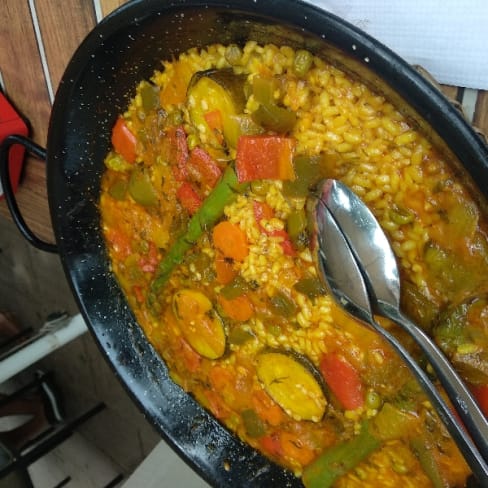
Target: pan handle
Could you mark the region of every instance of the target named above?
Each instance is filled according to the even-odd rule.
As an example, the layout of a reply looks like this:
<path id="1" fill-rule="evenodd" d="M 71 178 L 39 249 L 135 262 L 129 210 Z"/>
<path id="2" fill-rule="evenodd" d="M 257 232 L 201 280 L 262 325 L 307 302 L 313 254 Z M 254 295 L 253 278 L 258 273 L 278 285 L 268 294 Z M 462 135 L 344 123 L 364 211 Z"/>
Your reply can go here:
<path id="1" fill-rule="evenodd" d="M 46 161 L 46 150 L 29 139 L 23 136 L 14 134 L 6 137 L 0 146 L 0 178 L 6 202 L 14 222 L 17 227 L 25 239 L 33 246 L 43 251 L 53 253 L 57 253 L 58 249 L 56 245 L 42 240 L 33 233 L 26 223 L 19 210 L 10 179 L 9 160 L 10 150 L 14 145 L 19 144 L 23 146 L 28 153 L 42 160 Z"/>

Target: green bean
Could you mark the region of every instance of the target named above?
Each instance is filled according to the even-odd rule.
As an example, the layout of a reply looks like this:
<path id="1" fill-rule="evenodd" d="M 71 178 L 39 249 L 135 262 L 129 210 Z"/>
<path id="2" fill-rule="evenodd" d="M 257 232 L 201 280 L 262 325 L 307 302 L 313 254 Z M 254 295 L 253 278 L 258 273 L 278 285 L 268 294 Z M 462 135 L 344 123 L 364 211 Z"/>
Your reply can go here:
<path id="1" fill-rule="evenodd" d="M 338 444 L 327 450 L 314 461 L 304 468 L 302 480 L 306 488 L 327 488 L 332 487 L 336 480 L 352 469 L 371 453 L 377 449 L 381 443 L 372 433 L 370 429 L 367 420 L 362 425 L 359 435 L 345 442 Z"/>

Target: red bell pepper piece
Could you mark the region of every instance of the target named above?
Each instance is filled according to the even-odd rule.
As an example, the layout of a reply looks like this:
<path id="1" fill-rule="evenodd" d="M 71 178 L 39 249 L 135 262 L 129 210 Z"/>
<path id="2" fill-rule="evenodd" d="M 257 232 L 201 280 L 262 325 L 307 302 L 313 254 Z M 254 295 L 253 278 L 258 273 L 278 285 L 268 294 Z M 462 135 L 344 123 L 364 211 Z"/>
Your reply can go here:
<path id="1" fill-rule="evenodd" d="M 236 171 L 239 182 L 244 182 L 262 179 L 295 180 L 295 174 L 293 164 L 293 158 L 296 142 L 293 138 L 274 135 L 244 135 L 239 138 L 237 146 L 236 163 Z"/>
<path id="2" fill-rule="evenodd" d="M 221 176 L 222 172 L 215 160 L 203 149 L 197 146 L 191 151 L 188 163 L 188 168 L 189 172 L 195 179 L 195 180 L 203 183 L 207 185 L 211 188 L 213 188 Z"/>
<path id="3" fill-rule="evenodd" d="M 364 397 L 363 386 L 359 375 L 356 369 L 344 358 L 338 354 L 334 353 L 330 353 L 323 356 L 320 363 L 320 370 L 329 387 L 343 406 L 345 408 L 349 410 L 354 410 L 364 405 Z"/>
<path id="4" fill-rule="evenodd" d="M 290 239 L 288 233 L 284 230 L 280 229 L 270 230 L 265 229 L 261 224 L 262 219 L 268 220 L 274 217 L 274 211 L 266 202 L 253 201 L 253 210 L 256 221 L 260 230 L 269 236 L 274 237 L 282 237 L 281 246 L 285 254 L 292 257 L 296 255 L 296 252 Z"/>
<path id="5" fill-rule="evenodd" d="M 488 385 L 482 385 L 480 386 L 472 387 L 472 391 L 475 398 L 478 404 L 484 415 L 488 417 Z"/>
<path id="6" fill-rule="evenodd" d="M 136 159 L 136 147 L 137 141 L 135 136 L 129 129 L 123 117 L 119 117 L 112 130 L 111 141 L 115 151 L 119 154 L 129 163 L 134 163 Z"/>
<path id="7" fill-rule="evenodd" d="M 199 209 L 202 203 L 202 200 L 191 184 L 192 183 L 187 182 L 183 182 L 176 192 L 176 196 L 184 208 L 192 215 Z"/>

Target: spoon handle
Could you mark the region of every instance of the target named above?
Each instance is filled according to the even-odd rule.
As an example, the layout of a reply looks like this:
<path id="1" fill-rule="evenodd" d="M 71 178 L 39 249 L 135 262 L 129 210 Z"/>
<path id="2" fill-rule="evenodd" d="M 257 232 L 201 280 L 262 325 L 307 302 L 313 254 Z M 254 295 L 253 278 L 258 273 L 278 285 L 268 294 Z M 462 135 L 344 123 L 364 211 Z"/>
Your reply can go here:
<path id="1" fill-rule="evenodd" d="M 427 357 L 438 378 L 463 422 L 467 430 L 472 437 L 483 457 L 488 460 L 488 421 L 480 409 L 477 403 L 463 381 L 453 367 L 446 357 L 429 336 L 406 317 L 399 310 L 381 302 L 380 307 L 385 316 L 394 321 L 408 332 L 421 348 Z"/>
<path id="2" fill-rule="evenodd" d="M 486 453 L 482 450 L 486 448 L 486 444 L 487 438 L 482 438 L 481 430 L 477 435 L 475 440 L 478 444 L 479 450 L 462 426 L 424 370 L 418 364 L 400 342 L 373 319 L 372 318 L 367 322 L 390 343 L 405 362 L 417 379 L 432 403 L 442 421 L 460 449 L 466 461 L 470 467 L 473 473 L 482 484 L 488 480 L 488 466 L 486 460 Z M 486 428 L 486 420 L 483 416 L 483 422 L 479 422 L 482 428 Z M 457 400 L 457 411 L 461 410 L 461 400 Z M 466 410 L 462 409 L 465 417 L 469 417 L 470 413 Z M 473 425 L 470 426 L 474 429 L 476 422 L 471 421 Z M 472 403 L 473 401 L 468 391 L 468 397 Z M 476 404 L 474 410 L 478 412 L 479 409 Z M 462 392 L 466 390 L 463 384 Z M 453 368 L 447 363 L 450 370 Z"/>

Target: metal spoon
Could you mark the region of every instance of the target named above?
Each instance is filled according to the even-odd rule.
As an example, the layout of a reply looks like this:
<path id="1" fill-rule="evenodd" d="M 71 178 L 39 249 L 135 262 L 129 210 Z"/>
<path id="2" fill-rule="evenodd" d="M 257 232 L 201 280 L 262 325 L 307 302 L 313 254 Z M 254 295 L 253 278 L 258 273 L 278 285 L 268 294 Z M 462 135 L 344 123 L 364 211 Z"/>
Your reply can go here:
<path id="1" fill-rule="evenodd" d="M 314 228 L 312 245 L 317 266 L 320 274 L 332 296 L 348 313 L 370 326 L 384 337 L 392 346 L 406 363 L 423 388 L 447 429 L 463 454 L 473 473 L 481 481 L 488 479 L 488 465 L 474 444 L 425 372 L 416 362 L 398 340 L 375 321 L 365 278 L 345 237 L 328 208 L 319 200 L 309 200 L 308 208 Z"/>

